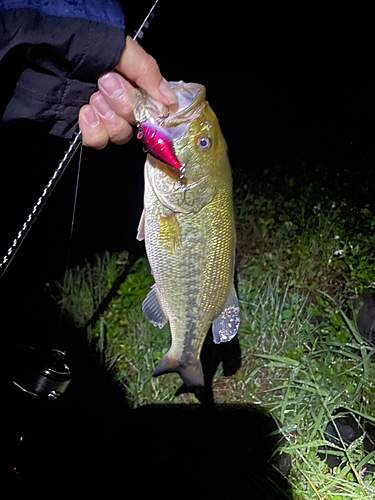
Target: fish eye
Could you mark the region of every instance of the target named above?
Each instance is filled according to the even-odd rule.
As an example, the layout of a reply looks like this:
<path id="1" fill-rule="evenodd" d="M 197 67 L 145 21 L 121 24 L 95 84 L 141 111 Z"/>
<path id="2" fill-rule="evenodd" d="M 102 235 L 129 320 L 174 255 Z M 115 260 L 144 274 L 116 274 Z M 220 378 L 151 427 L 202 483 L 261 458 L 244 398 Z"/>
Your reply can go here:
<path id="1" fill-rule="evenodd" d="M 206 136 L 203 135 L 199 136 L 196 143 L 199 150 L 199 151 L 204 152 L 210 149 L 211 145 L 210 139 Z"/>

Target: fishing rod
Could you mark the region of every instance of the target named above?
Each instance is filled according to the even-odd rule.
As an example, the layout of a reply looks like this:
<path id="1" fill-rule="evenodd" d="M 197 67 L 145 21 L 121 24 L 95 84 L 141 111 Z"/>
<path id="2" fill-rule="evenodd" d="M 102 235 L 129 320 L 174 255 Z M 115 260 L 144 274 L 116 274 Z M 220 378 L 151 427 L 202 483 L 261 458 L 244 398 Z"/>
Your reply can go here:
<path id="1" fill-rule="evenodd" d="M 78 122 L 77 122 L 74 135 L 70 144 L 59 164 L 27 218 L 18 232 L 13 242 L 0 262 L 0 279 L 1 279 L 21 245 L 47 201 L 70 162 L 79 148 L 82 144 L 82 134 L 78 127 Z M 147 29 L 149 25 L 148 21 L 154 16 L 153 12 L 157 5 L 159 0 L 156 0 L 139 28 L 134 34 L 133 41 L 143 37 L 143 29 Z M 73 212 L 72 226 L 73 228 L 75 210 Z M 77 190 L 76 189 L 74 205 L 76 204 Z"/>

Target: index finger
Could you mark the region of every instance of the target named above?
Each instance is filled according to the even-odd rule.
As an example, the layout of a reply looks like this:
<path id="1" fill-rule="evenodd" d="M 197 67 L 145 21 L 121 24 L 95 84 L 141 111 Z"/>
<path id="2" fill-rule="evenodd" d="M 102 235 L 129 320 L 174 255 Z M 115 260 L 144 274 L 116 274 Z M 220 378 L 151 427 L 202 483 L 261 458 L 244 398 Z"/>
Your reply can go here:
<path id="1" fill-rule="evenodd" d="M 123 51 L 119 62 L 116 67 L 117 71 L 132 81 L 138 86 L 142 88 L 152 97 L 166 105 L 176 104 L 178 101 L 176 94 L 171 90 L 167 81 L 162 76 L 158 66 L 154 58 L 150 55 L 129 36 L 127 36 L 125 49 Z"/>

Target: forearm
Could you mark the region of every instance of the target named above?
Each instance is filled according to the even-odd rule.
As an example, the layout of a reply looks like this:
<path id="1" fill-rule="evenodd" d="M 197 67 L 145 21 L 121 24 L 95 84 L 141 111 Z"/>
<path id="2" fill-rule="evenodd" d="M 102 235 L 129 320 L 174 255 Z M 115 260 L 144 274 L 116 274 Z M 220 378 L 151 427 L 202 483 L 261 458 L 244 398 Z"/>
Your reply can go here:
<path id="1" fill-rule="evenodd" d="M 8 121 L 19 119 L 25 119 L 49 124 L 51 134 L 62 137 L 70 137 L 76 123 L 80 107 L 88 102 L 100 75 L 112 69 L 117 65 L 125 44 L 125 30 L 123 16 L 120 5 L 113 1 L 94 0 L 90 2 L 77 2 L 72 6 L 72 2 L 51 2 L 44 6 L 45 2 L 35 1 L 32 8 L 11 8 L 13 2 L 2 1 L 0 5 L 1 22 L 0 63 L 12 56 L 14 48 L 23 46 L 22 57 L 18 66 L 22 69 L 13 95 L 4 113 L 3 120 Z"/>

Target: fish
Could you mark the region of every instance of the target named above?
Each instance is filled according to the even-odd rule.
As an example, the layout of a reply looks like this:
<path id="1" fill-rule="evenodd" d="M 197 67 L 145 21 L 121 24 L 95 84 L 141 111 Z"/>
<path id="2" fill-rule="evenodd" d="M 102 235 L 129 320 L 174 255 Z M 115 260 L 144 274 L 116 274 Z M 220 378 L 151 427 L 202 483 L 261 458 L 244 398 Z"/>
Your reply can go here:
<path id="1" fill-rule="evenodd" d="M 185 387 L 189 389 L 204 387 L 204 377 L 200 357 L 202 346 L 211 325 L 214 343 L 229 342 L 237 333 L 240 322 L 240 308 L 234 284 L 234 273 L 236 240 L 232 193 L 232 178 L 226 142 L 221 131 L 217 117 L 206 100 L 206 88 L 199 83 L 169 82 L 178 97 L 178 109 L 173 112 L 151 97 L 141 88 L 133 89 L 131 96 L 134 115 L 139 128 L 139 136 L 149 151 L 144 168 L 144 206 L 138 229 L 137 239 L 145 242 L 146 251 L 155 283 L 142 304 L 143 313 L 153 325 L 162 328 L 169 320 L 171 335 L 171 345 L 168 351 L 160 360 L 153 373 L 153 377 L 174 372 L 178 373 Z"/>

